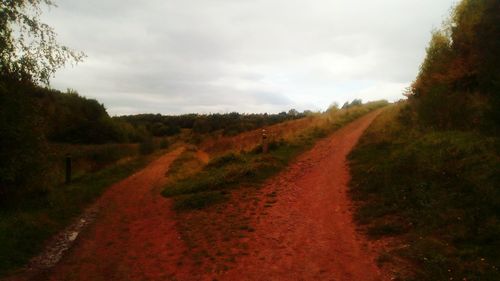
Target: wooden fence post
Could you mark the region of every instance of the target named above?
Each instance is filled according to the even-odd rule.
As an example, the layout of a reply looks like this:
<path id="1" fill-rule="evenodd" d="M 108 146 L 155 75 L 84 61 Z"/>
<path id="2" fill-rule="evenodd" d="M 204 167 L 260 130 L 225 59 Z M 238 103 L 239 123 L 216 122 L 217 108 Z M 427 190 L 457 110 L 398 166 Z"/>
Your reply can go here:
<path id="1" fill-rule="evenodd" d="M 265 129 L 263 129 L 262 132 L 262 151 L 264 154 L 268 153 L 268 137 Z"/>
<path id="2" fill-rule="evenodd" d="M 66 154 L 65 162 L 66 164 L 66 175 L 65 180 L 66 184 L 72 183 L 71 182 L 72 166 L 72 159 L 70 154 Z"/>

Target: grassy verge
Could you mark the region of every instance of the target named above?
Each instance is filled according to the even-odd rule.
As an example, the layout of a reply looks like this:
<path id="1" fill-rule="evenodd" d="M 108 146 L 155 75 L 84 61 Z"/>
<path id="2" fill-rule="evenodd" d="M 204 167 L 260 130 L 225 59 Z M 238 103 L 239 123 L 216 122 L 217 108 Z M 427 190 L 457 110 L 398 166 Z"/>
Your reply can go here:
<path id="1" fill-rule="evenodd" d="M 223 201 L 228 193 L 227 190 L 241 185 L 252 186 L 257 185 L 269 176 L 278 172 L 297 151 L 297 146 L 292 147 L 284 145 L 271 150 L 269 154 L 265 155 L 255 152 L 240 154 L 229 153 L 213 160 L 200 172 L 190 177 L 182 179 L 167 186 L 164 190 L 163 195 L 169 197 L 175 197 L 175 208 L 179 210 L 186 209 L 198 209 Z"/>
<path id="2" fill-rule="evenodd" d="M 87 174 L 91 174 L 104 168 L 111 166 L 124 159 L 133 158 L 139 154 L 139 148 L 137 144 L 105 144 L 97 145 L 63 144 L 49 144 L 48 163 L 49 168 L 47 169 L 50 174 L 51 179 L 49 185 L 58 185 L 65 182 L 65 159 L 66 155 L 70 155 L 72 159 L 72 177 L 76 179 Z"/>
<path id="3" fill-rule="evenodd" d="M 269 143 L 269 153 L 265 154 L 260 153 L 262 149 L 257 142 L 253 151 L 237 153 L 230 151 L 214 159 L 198 172 L 169 183 L 162 192 L 165 197 L 173 197 L 175 201 L 174 206 L 178 210 L 200 209 L 227 200 L 228 190 L 242 186 L 257 186 L 265 180 L 283 169 L 295 156 L 311 147 L 318 139 L 326 136 L 349 122 L 377 108 L 387 104 L 383 102 L 377 102 L 344 110 L 340 110 L 319 116 L 306 127 L 285 139 L 274 140 Z M 173 165 L 182 167 L 182 161 Z M 188 169 L 178 168 L 179 172 Z"/>
<path id="4" fill-rule="evenodd" d="M 29 197 L 25 196 L 17 200 L 11 200 L 5 203 L 0 210 L 0 276 L 6 275 L 13 270 L 22 266 L 34 255 L 40 251 L 44 241 L 68 225 L 74 217 L 78 216 L 86 206 L 101 194 L 106 187 L 125 178 L 146 165 L 155 156 L 141 156 L 127 162 L 107 167 L 97 172 L 83 175 L 68 185 L 62 185 L 55 187 L 48 192 L 40 194 L 33 194 Z"/>
<path id="5" fill-rule="evenodd" d="M 368 235 L 377 238 L 388 236 L 397 237 L 398 245 L 382 256 L 380 262 L 403 260 L 410 262 L 405 268 L 400 268 L 400 280 L 500 280 L 498 269 L 500 265 L 500 140 L 495 137 L 490 137 L 470 132 L 448 131 L 419 131 L 401 121 L 400 111 L 404 104 L 387 109 L 379 116 L 365 133 L 355 150 L 350 155 L 352 175 L 351 190 L 352 197 L 359 203 L 356 214 L 358 222 L 365 225 Z"/>
<path id="6" fill-rule="evenodd" d="M 180 156 L 176 158 L 170 166 L 168 170 L 166 175 L 168 176 L 170 181 L 174 181 L 178 179 L 186 178 L 199 172 L 203 167 L 205 163 L 197 156 L 198 148 L 194 145 L 187 145 L 186 149 Z"/>

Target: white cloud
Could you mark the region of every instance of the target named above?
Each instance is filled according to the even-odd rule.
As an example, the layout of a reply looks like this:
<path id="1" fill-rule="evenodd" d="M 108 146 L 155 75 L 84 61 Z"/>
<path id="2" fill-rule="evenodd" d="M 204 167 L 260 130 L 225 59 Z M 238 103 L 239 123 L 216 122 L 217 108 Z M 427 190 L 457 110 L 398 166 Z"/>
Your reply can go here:
<path id="1" fill-rule="evenodd" d="M 400 98 L 400 93 L 414 78 L 422 61 L 431 29 L 439 25 L 454 1 L 450 0 L 375 0 L 371 1 L 351 0 L 244 0 L 189 0 L 179 1 L 151 0 L 147 1 L 115 0 L 98 1 L 58 0 L 59 8 L 52 9 L 44 15 L 46 21 L 57 30 L 63 43 L 86 52 L 89 58 L 79 66 L 60 70 L 53 81 L 53 86 L 60 89 L 75 88 L 83 95 L 95 98 L 103 102 L 112 114 L 151 112 L 174 114 L 192 112 L 277 112 L 291 108 L 316 110 L 325 108 L 334 101 L 341 103 L 356 98 L 371 100 L 384 98 L 394 100 Z"/>

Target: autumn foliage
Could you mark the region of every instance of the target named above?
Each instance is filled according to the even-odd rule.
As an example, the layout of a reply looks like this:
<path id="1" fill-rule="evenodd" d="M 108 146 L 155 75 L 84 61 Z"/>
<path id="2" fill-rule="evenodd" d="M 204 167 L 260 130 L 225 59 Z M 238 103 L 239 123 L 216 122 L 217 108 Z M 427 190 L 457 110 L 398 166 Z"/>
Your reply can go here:
<path id="1" fill-rule="evenodd" d="M 500 100 L 498 94 L 500 87 L 500 61 L 499 57 L 500 41 L 500 1 L 494 0 L 463 0 L 454 9 L 449 19 L 444 23 L 442 28 L 433 31 L 431 40 L 427 49 L 427 55 L 420 68 L 419 74 L 407 92 L 414 113 L 425 126 L 444 129 L 479 129 L 492 132 L 497 131 L 500 118 L 498 111 Z"/>

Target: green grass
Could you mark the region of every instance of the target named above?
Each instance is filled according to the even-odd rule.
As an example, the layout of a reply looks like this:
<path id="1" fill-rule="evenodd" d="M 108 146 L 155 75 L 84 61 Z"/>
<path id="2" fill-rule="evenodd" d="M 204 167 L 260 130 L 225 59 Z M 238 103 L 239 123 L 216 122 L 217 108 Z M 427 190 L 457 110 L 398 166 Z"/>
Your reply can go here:
<path id="1" fill-rule="evenodd" d="M 498 269 L 500 264 L 500 140 L 495 137 L 488 137 L 474 132 L 452 131 L 422 131 L 402 122 L 400 110 L 404 105 L 390 107 L 379 116 L 365 133 L 357 146 L 350 156 L 352 174 L 351 195 L 359 204 L 356 213 L 357 222 L 365 225 L 368 235 L 376 238 L 384 236 L 396 236 L 407 246 L 391 253 L 409 260 L 414 266 L 414 273 L 403 276 L 405 280 L 500 280 Z"/>
<path id="2" fill-rule="evenodd" d="M 229 152 L 217 158 L 213 159 L 199 172 L 169 183 L 162 192 L 165 197 L 174 197 L 174 209 L 181 210 L 200 209 L 221 202 L 229 198 L 228 190 L 240 187 L 259 187 L 262 182 L 285 168 L 292 159 L 302 152 L 312 147 L 317 140 L 326 136 L 346 124 L 375 109 L 387 105 L 383 101 L 353 108 L 346 111 L 339 111 L 335 114 L 322 116 L 323 121 L 315 123 L 315 125 L 302 131 L 297 135 L 287 140 L 281 139 L 269 143 L 269 153 L 261 154 L 262 148 L 259 144 L 251 152 L 239 153 Z M 182 167 L 183 162 L 179 160 L 175 167 Z M 188 156 L 185 161 L 190 161 Z"/>
<path id="3" fill-rule="evenodd" d="M 263 155 L 252 152 L 241 154 L 235 154 L 231 153 L 214 159 L 200 172 L 194 175 L 170 184 L 163 190 L 163 195 L 169 197 L 175 197 L 175 202 L 174 207 L 179 210 L 190 209 L 199 209 L 222 201 L 227 198 L 228 194 L 226 190 L 243 185 L 248 186 L 255 186 L 284 167 L 289 160 L 297 151 L 298 147 L 292 148 L 283 146 L 270 151 L 268 155 Z"/>
<path id="4" fill-rule="evenodd" d="M 123 179 L 144 166 L 151 160 L 153 156 L 140 157 L 125 163 L 105 168 L 98 172 L 84 175 L 68 185 L 57 186 L 45 193 L 24 196 L 17 200 L 12 200 L 5 202 L 0 210 L 0 276 L 3 276 L 27 263 L 29 259 L 40 251 L 44 241 L 68 225 L 74 217 L 78 216 L 83 210 L 87 206 L 102 193 L 105 188 Z"/>
<path id="5" fill-rule="evenodd" d="M 136 157 L 139 153 L 138 144 L 107 144 L 93 145 L 57 144 L 51 143 L 49 147 L 46 172 L 50 174 L 46 184 L 50 186 L 58 185 L 65 182 L 65 161 L 66 155 L 70 155 L 72 160 L 72 177 L 76 179 L 114 165 L 118 162 L 124 159 Z"/>
<path id="6" fill-rule="evenodd" d="M 184 178 L 189 176 L 195 173 L 201 169 L 204 165 L 203 160 L 199 159 L 196 153 L 198 149 L 193 145 L 188 145 L 183 153 L 173 161 L 168 170 L 166 174 L 169 178 L 174 180 L 178 178 Z"/>

